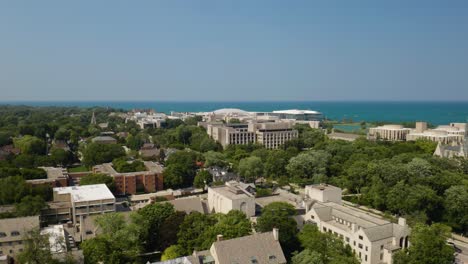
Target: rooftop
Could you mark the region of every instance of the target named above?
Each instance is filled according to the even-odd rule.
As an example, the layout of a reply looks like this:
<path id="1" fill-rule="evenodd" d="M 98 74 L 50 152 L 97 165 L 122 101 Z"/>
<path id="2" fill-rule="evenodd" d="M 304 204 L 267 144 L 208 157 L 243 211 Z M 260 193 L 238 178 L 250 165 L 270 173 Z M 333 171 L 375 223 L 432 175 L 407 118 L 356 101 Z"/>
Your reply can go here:
<path id="1" fill-rule="evenodd" d="M 288 110 L 281 110 L 273 111 L 273 113 L 284 114 L 302 115 L 305 114 L 321 114 L 320 112 L 316 111 L 308 110 L 290 109 Z"/>
<path id="2" fill-rule="evenodd" d="M 105 184 L 97 184 L 95 185 L 75 186 L 54 188 L 53 191 L 59 194 L 65 194 L 69 193 L 71 196 L 74 202 L 80 202 L 100 200 L 115 199 L 114 195 L 113 195 Z"/>
<path id="3" fill-rule="evenodd" d="M 67 170 L 63 168 L 59 167 L 38 167 L 45 170 L 47 174 L 47 178 L 50 179 L 65 178 L 67 174 Z"/>
<path id="4" fill-rule="evenodd" d="M 243 190 L 237 186 L 220 186 L 216 187 L 211 187 L 208 189 L 219 194 L 220 195 L 232 200 L 250 198 L 253 196 L 247 194 L 246 191 Z"/>
<path id="5" fill-rule="evenodd" d="M 235 263 L 239 264 L 250 263 L 287 263 L 279 242 L 274 237 L 273 232 L 267 232 L 265 233 L 256 233 L 252 235 L 228 240 L 214 242 L 210 251 L 215 251 L 216 253 L 217 263 Z"/>
<path id="6" fill-rule="evenodd" d="M 168 201 L 168 203 L 171 203 L 174 207 L 176 211 L 180 211 L 185 212 L 188 214 L 195 211 L 204 214 L 209 211 L 206 205 L 204 207 L 204 204 L 200 197 L 188 197 L 186 198 L 182 198 L 174 200 Z"/>

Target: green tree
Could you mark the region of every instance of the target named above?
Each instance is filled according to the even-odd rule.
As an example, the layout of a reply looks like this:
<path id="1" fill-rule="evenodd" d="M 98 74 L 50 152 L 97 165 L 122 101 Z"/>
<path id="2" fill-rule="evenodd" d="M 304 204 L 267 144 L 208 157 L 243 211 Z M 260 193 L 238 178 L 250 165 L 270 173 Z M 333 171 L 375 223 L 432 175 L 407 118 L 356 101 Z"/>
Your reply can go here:
<path id="1" fill-rule="evenodd" d="M 22 198 L 28 194 L 30 190 L 24 179 L 20 176 L 12 176 L 0 179 L 0 204 L 4 205 L 8 204 L 12 204 L 20 202 Z"/>
<path id="2" fill-rule="evenodd" d="M 18 259 L 20 263 L 38 264 L 51 263 L 58 263 L 53 258 L 50 250 L 50 246 L 49 239 L 47 235 L 42 235 L 39 229 L 34 229 L 24 234 L 23 240 L 24 247 L 22 252 L 18 255 Z"/>
<path id="3" fill-rule="evenodd" d="M 163 249 L 168 247 L 177 243 L 177 235 L 180 229 L 180 226 L 184 220 L 186 216 L 186 212 L 176 211 L 175 213 L 170 215 L 165 219 L 164 220 L 160 226 L 160 230 L 163 232 L 159 232 L 159 239 L 158 243 L 160 244 L 160 248 Z"/>
<path id="4" fill-rule="evenodd" d="M 39 215 L 42 209 L 46 208 L 47 204 L 41 196 L 33 196 L 29 195 L 22 198 L 20 203 L 15 204 L 15 212 L 17 216 L 28 216 Z"/>
<path id="5" fill-rule="evenodd" d="M 416 264 L 424 263 L 427 264 L 445 264 L 453 263 L 454 259 L 454 249 L 446 243 L 447 239 L 451 236 L 450 232 L 450 228 L 441 224 L 434 224 L 430 226 L 418 224 L 413 227 L 410 237 L 411 246 L 407 249 L 397 255 L 395 263 Z"/>
<path id="6" fill-rule="evenodd" d="M 257 179 L 263 175 L 263 164 L 261 158 L 253 156 L 252 157 L 248 157 L 241 160 L 238 167 L 238 171 L 241 177 L 242 176 L 246 181 L 250 182 L 254 182 Z"/>
<path id="7" fill-rule="evenodd" d="M 53 161 L 57 164 L 61 166 L 65 166 L 69 164 L 73 161 L 73 157 L 72 152 L 57 148 L 53 148 L 50 153 L 50 155 Z"/>
<path id="8" fill-rule="evenodd" d="M 289 159 L 289 155 L 286 151 L 282 150 L 274 150 L 269 152 L 267 159 L 266 157 L 266 161 L 264 164 L 264 172 L 267 177 L 270 177 L 275 179 L 287 175 L 286 167 L 288 163 Z"/>
<path id="9" fill-rule="evenodd" d="M 212 175 L 207 171 L 205 170 L 200 170 L 195 177 L 194 182 L 194 186 L 197 188 L 204 188 L 205 186 L 206 185 L 211 183 L 213 179 Z"/>
<path id="10" fill-rule="evenodd" d="M 83 152 L 83 163 L 88 166 L 92 166 L 112 161 L 113 159 L 125 156 L 125 152 L 123 148 L 119 145 L 113 144 L 107 144 L 91 143 L 86 146 Z"/>
<path id="11" fill-rule="evenodd" d="M 228 164 L 225 157 L 222 153 L 213 151 L 209 151 L 203 154 L 205 161 L 204 165 L 206 166 L 204 167 L 210 167 L 214 166 L 223 167 L 227 166 Z"/>
<path id="12" fill-rule="evenodd" d="M 35 154 L 40 155 L 45 153 L 45 150 L 46 146 L 44 141 L 34 136 L 28 135 L 22 137 L 14 139 L 14 143 L 15 147 L 19 148 L 23 154 L 30 154 L 34 155 Z"/>
<path id="13" fill-rule="evenodd" d="M 87 185 L 102 184 L 106 184 L 106 185 L 112 192 L 115 191 L 115 183 L 114 178 L 108 175 L 100 173 L 92 173 L 85 176 L 80 179 L 80 185 Z"/>
<path id="14" fill-rule="evenodd" d="M 296 213 L 295 208 L 290 204 L 283 202 L 274 202 L 262 208 L 261 216 L 257 220 L 256 230 L 260 232 L 269 232 L 273 230 L 273 228 L 279 228 L 279 240 L 284 251 L 286 255 L 290 255 L 294 250 L 297 250 L 297 244 L 298 244 L 296 235 L 297 233 L 297 225 L 296 221 L 292 218 Z"/>
<path id="15" fill-rule="evenodd" d="M 136 262 L 137 258 L 141 251 L 140 244 L 140 237 L 142 232 L 142 227 L 135 223 L 127 223 L 123 215 L 116 213 L 109 213 L 98 217 L 96 220 L 96 224 L 101 228 L 102 233 L 95 237 L 84 241 L 81 245 L 85 259 L 85 263 L 110 263 L 115 264 L 132 263 Z"/>
<path id="16" fill-rule="evenodd" d="M 144 240 L 146 243 L 146 250 L 162 250 L 160 237 L 162 232 L 161 227 L 166 219 L 175 213 L 173 205 L 169 203 L 153 203 L 137 211 L 137 213 L 147 220 L 147 225 L 146 229 L 148 231 Z"/>
<path id="17" fill-rule="evenodd" d="M 445 216 L 449 223 L 463 233 L 466 233 L 468 230 L 468 190 L 466 185 L 454 185 L 446 190 L 444 195 L 445 197 L 444 202 L 444 206 L 446 210 Z"/>
<path id="18" fill-rule="evenodd" d="M 174 259 L 183 256 L 181 247 L 178 245 L 173 245 L 171 246 L 166 248 L 163 253 L 161 257 L 161 261 L 164 261 Z"/>
<path id="19" fill-rule="evenodd" d="M 286 168 L 290 176 L 294 178 L 309 178 L 314 179 L 315 182 L 320 182 L 327 173 L 327 168 L 328 162 L 330 158 L 330 154 L 322 150 L 317 151 L 311 151 L 304 153 L 298 155 L 290 160 Z"/>
<path id="20" fill-rule="evenodd" d="M 205 231 L 215 225 L 217 221 L 213 215 L 207 215 L 197 212 L 193 212 L 186 216 L 183 222 L 180 226 L 180 229 L 178 235 L 178 246 L 180 244 L 183 255 L 187 255 L 191 254 L 195 250 L 206 250 L 202 246 L 203 242 L 204 242 L 202 238 Z"/>
<path id="21" fill-rule="evenodd" d="M 311 259 L 317 263 L 330 264 L 334 263 L 353 264 L 358 264 L 360 263 L 356 258 L 348 245 L 344 245 L 341 239 L 328 233 L 323 233 L 318 230 L 317 226 L 306 224 L 298 236 L 301 244 L 306 252 L 293 257 L 293 263 L 304 263 L 303 260 L 307 259 Z"/>

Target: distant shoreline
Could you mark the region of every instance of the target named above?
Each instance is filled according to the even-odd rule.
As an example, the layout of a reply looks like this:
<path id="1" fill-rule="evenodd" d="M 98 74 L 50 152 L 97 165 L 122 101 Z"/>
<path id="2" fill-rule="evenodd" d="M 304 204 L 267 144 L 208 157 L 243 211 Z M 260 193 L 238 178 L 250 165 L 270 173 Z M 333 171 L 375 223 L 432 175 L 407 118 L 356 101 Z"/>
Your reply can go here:
<path id="1" fill-rule="evenodd" d="M 43 107 L 48 106 L 73 107 L 109 107 L 119 109 L 130 110 L 135 108 L 144 109 L 153 109 L 159 112 L 170 113 L 171 111 L 182 112 L 207 112 L 223 108 L 237 108 L 249 111 L 258 111 L 256 112 L 290 109 L 308 109 L 322 112 L 328 119 L 340 121 L 344 119 L 355 122 L 365 121 L 370 122 L 392 122 L 399 123 L 404 122 L 425 121 L 435 125 L 447 124 L 451 122 L 467 122 L 468 118 L 468 101 L 433 101 L 429 102 L 417 101 L 242 101 L 244 102 L 236 101 L 208 101 L 204 102 L 196 101 L 192 102 L 174 101 L 6 101 L 0 102 L 0 106 L 11 105 L 15 106 L 20 105 Z"/>

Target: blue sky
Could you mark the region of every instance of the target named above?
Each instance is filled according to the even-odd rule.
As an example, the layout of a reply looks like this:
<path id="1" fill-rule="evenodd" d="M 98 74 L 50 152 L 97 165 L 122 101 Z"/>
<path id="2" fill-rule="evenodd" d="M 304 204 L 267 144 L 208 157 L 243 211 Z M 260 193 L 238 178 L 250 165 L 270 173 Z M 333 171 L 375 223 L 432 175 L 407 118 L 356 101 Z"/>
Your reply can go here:
<path id="1" fill-rule="evenodd" d="M 154 101 L 171 100 L 183 101 L 320 100 L 468 100 L 468 1 L 418 1 L 348 1 L 285 1 L 237 0 L 229 1 L 211 0 L 203 1 L 152 0 L 144 1 L 92 0 L 70 1 L 56 0 L 26 1 L 0 1 L 0 101 L 25 100 L 146 100 Z"/>

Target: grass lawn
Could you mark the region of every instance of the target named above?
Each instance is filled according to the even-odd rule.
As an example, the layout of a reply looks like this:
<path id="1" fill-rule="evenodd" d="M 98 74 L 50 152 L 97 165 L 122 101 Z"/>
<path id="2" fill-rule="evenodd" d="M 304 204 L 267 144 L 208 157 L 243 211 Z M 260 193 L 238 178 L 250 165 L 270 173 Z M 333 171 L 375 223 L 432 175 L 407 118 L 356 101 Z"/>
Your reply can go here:
<path id="1" fill-rule="evenodd" d="M 69 167 L 68 171 L 73 173 L 74 172 L 86 172 L 90 170 L 87 167 L 82 165 L 82 166 L 70 168 Z"/>

